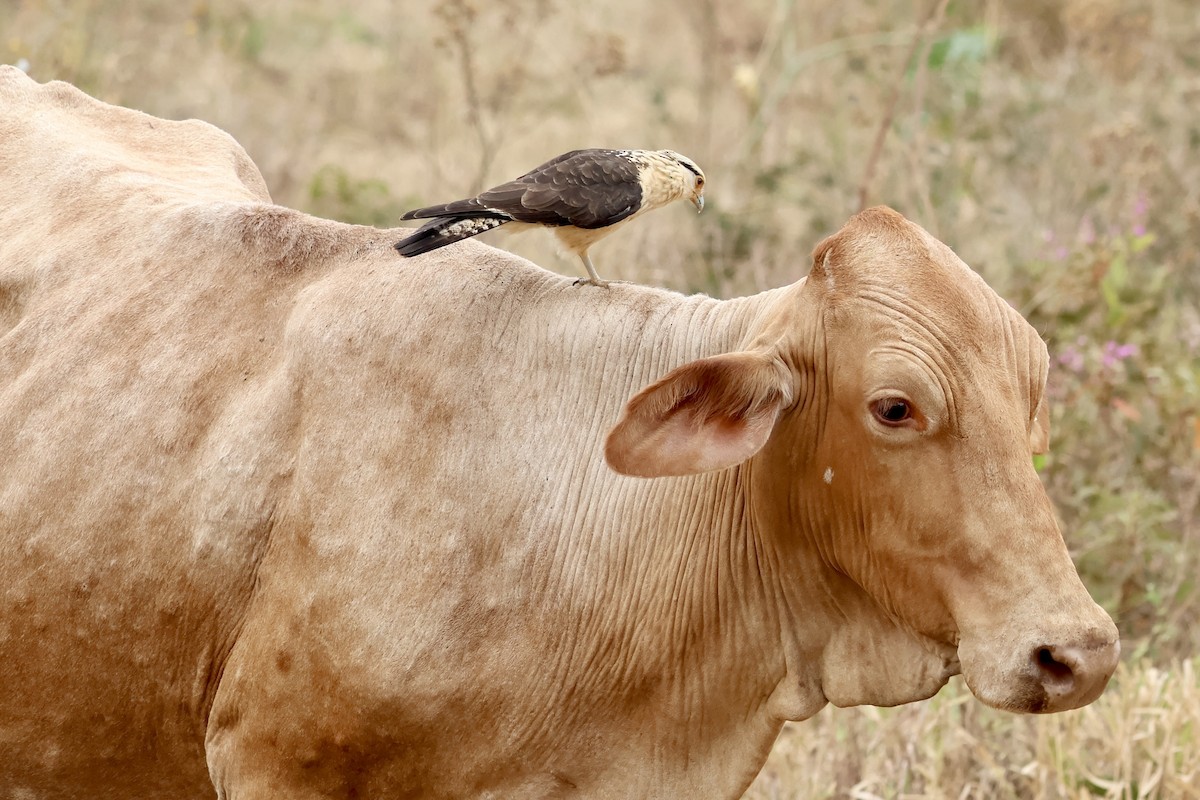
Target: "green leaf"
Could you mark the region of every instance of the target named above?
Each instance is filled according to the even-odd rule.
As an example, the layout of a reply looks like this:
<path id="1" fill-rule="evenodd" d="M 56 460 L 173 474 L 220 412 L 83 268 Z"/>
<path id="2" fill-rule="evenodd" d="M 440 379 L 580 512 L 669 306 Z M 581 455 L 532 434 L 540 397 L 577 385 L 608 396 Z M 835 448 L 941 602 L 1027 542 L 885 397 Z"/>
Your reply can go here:
<path id="1" fill-rule="evenodd" d="M 1147 233 L 1140 236 L 1132 237 L 1130 241 L 1130 252 L 1135 254 L 1144 251 L 1154 243 L 1155 239 L 1155 235 L 1151 233 Z"/>
<path id="2" fill-rule="evenodd" d="M 1125 316 L 1125 311 L 1121 297 L 1121 292 L 1128 286 L 1129 275 L 1126 254 L 1119 252 L 1114 253 L 1099 286 L 1108 311 L 1108 320 L 1110 324 L 1118 324 Z"/>
<path id="3" fill-rule="evenodd" d="M 244 57 L 252 61 L 258 60 L 261 55 L 266 43 L 266 28 L 263 22 L 257 19 L 250 19 L 243 34 L 241 45 Z"/>
<path id="4" fill-rule="evenodd" d="M 983 62 L 990 55 L 994 38 L 990 30 L 984 26 L 980 25 L 952 32 L 935 40 L 930 48 L 927 63 L 931 69 L 938 69 L 947 65 L 977 64 Z"/>

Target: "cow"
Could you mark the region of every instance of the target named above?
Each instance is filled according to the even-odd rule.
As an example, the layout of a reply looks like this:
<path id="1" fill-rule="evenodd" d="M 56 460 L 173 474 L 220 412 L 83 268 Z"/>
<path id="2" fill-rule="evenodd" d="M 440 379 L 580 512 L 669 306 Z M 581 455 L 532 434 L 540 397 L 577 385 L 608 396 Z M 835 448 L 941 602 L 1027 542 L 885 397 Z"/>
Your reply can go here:
<path id="1" fill-rule="evenodd" d="M 982 703 L 1016 712 L 1057 712 L 1088 704 L 1101 693 L 1119 658 L 1117 629 L 1080 582 L 1030 456 L 1047 448 L 1046 349 L 1036 332 L 946 246 L 890 209 L 864 210 L 816 247 L 807 278 L 751 297 L 721 300 L 635 285 L 590 288 L 474 241 L 404 260 L 392 249 L 401 232 L 331 222 L 273 204 L 259 171 L 231 137 L 205 123 L 168 121 L 103 103 L 62 82 L 39 84 L 12 68 L 0 69 L 0 705 L 0 795 L 9 798 L 737 798 L 758 772 L 785 720 L 804 720 L 826 705 L 896 705 L 930 697 L 958 672 Z"/>

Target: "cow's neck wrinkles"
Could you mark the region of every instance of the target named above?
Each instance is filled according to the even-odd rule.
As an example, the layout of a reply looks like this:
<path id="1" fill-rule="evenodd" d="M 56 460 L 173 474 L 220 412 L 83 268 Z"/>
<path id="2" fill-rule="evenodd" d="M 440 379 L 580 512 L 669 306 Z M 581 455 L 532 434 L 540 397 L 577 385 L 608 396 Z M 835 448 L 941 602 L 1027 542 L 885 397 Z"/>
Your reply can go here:
<path id="1" fill-rule="evenodd" d="M 551 561 L 568 565 L 545 585 L 540 600 L 560 622 L 551 648 L 570 648 L 570 652 L 556 654 L 547 677 L 563 691 L 593 693 L 598 701 L 632 706 L 630 714 L 648 724 L 660 724 L 663 717 L 706 721 L 706 725 L 671 724 L 682 739 L 680 754 L 702 755 L 687 739 L 705 742 L 705 748 L 748 747 L 747 764 L 757 763 L 774 738 L 779 722 L 764 707 L 783 671 L 776 593 L 764 585 L 760 561 L 763 554 L 749 515 L 744 467 L 682 478 L 640 479 L 621 477 L 594 459 L 627 399 L 674 368 L 695 359 L 747 348 L 761 329 L 764 316 L 788 289 L 730 301 L 690 298 L 667 306 L 640 322 L 611 318 L 598 336 L 578 336 L 569 343 L 555 392 L 592 419 L 580 420 L 583 444 L 579 493 L 581 505 L 566 525 L 550 523 L 555 549 Z M 729 730 L 731 741 L 713 742 L 712 730 Z M 580 437 L 563 444 L 580 458 Z M 637 337 L 620 334 L 630 325 L 641 325 Z"/>

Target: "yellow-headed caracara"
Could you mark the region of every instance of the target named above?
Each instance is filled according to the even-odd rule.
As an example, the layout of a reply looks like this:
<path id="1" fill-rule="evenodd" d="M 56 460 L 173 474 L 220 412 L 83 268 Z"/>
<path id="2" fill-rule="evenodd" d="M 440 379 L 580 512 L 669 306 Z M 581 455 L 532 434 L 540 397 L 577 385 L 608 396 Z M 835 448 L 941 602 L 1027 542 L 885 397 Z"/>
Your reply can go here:
<path id="1" fill-rule="evenodd" d="M 394 246 L 403 256 L 415 256 L 507 224 L 517 227 L 541 226 L 553 228 L 562 244 L 581 259 L 589 277 L 585 282 L 601 286 L 608 285 L 598 275 L 588 255 L 588 249 L 599 240 L 638 215 L 687 197 L 699 211 L 704 208 L 705 173 L 690 159 L 672 151 L 587 149 L 568 152 L 555 158 L 516 179 L 483 192 L 475 197 L 410 211 L 401 216 L 404 220 L 431 218 L 420 229 Z"/>

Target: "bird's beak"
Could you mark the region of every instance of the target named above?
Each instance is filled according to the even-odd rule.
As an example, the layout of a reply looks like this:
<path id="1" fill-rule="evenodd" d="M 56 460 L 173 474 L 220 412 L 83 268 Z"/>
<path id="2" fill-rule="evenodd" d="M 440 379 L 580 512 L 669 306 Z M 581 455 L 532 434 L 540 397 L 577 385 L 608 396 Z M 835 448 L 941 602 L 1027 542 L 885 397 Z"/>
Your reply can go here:
<path id="1" fill-rule="evenodd" d="M 704 208 L 705 202 L 703 194 L 699 194 L 692 197 L 692 203 L 696 208 L 698 213 L 702 212 Z"/>

